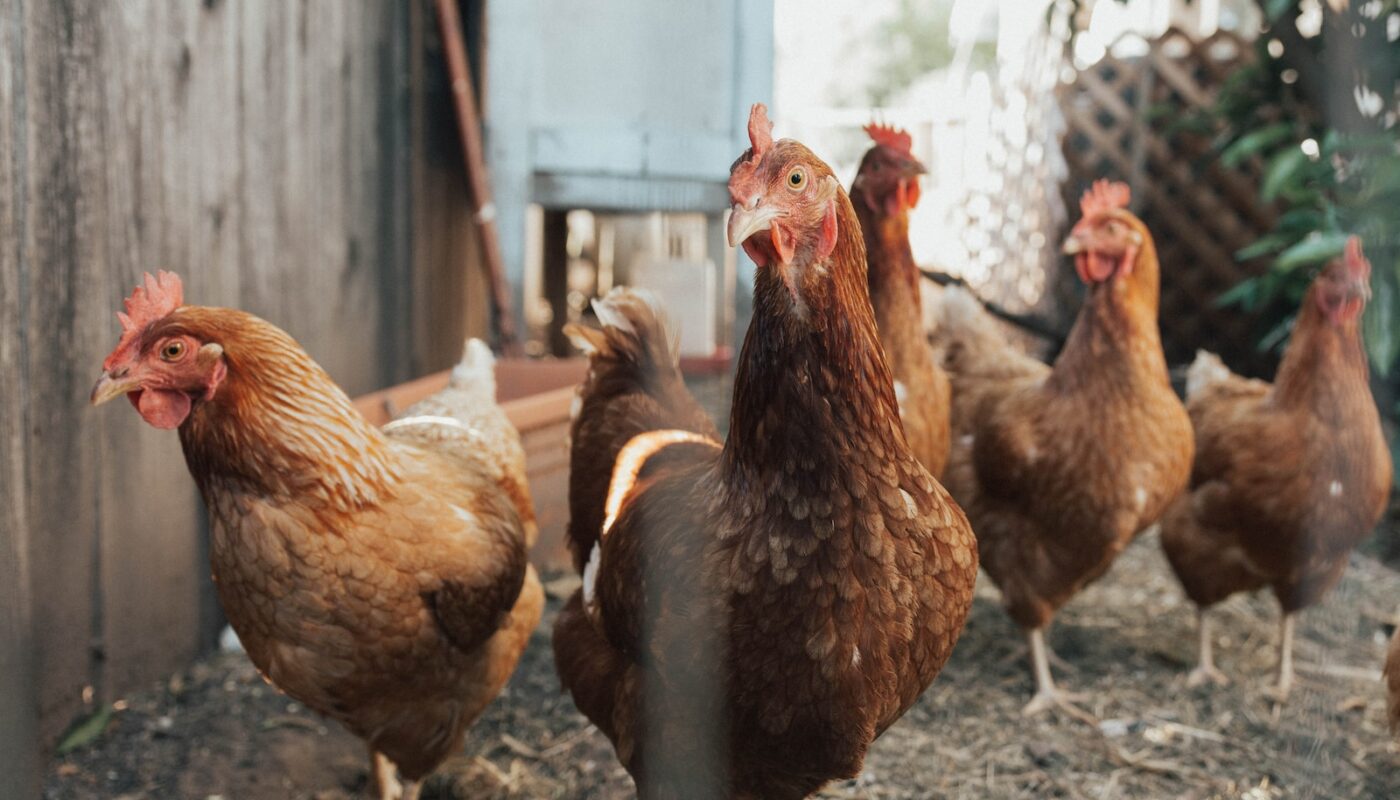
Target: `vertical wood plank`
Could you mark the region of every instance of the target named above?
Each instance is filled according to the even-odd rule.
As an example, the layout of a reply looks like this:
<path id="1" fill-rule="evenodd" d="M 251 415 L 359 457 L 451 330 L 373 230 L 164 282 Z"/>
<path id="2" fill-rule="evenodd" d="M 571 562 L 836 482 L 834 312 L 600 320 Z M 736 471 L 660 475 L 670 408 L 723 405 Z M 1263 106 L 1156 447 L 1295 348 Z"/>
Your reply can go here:
<path id="1" fill-rule="evenodd" d="M 209 222 L 199 195 L 198 179 L 206 156 L 192 129 L 190 83 L 206 55 L 217 60 L 217 42 L 202 42 L 211 49 L 195 53 L 188 38 L 199 12 L 197 5 L 148 1 L 100 5 L 102 110 L 95 120 L 102 133 L 106 223 L 90 233 L 102 239 L 105 305 L 94 314 L 106 333 L 106 347 L 116 344 L 118 328 L 112 314 L 143 272 L 160 268 L 174 269 L 188 281 L 191 301 L 199 302 L 210 265 L 200 250 Z M 203 573 L 203 512 L 191 481 L 182 473 L 183 459 L 176 436 L 149 428 L 131 411 L 116 404 L 91 412 L 101 417 L 105 430 L 99 498 L 99 589 L 103 667 L 98 697 L 109 700 L 183 665 L 196 654 L 200 640 L 201 608 L 198 602 Z M 81 365 L 95 375 L 97 361 Z"/>
<path id="2" fill-rule="evenodd" d="M 354 251 L 358 258 L 372 263 L 358 267 L 376 272 L 379 303 L 378 386 L 400 383 L 420 374 L 413 369 L 413 331 L 406 321 L 412 318 L 413 228 L 412 203 L 413 178 L 412 137 L 412 59 L 419 58 L 411 32 L 414 3 L 396 2 L 375 5 L 361 25 L 378 59 L 350 78 L 359 86 L 375 87 L 374 98 L 360 100 L 371 107 L 364 113 L 375 121 L 373 130 L 361 129 L 352 141 L 349 157 L 354 165 L 376 165 L 379 187 L 377 198 L 359 192 L 370 209 L 363 218 L 378 234 L 373 244 Z"/>
<path id="3" fill-rule="evenodd" d="M 414 314 L 412 326 L 415 374 L 425 374 L 451 366 L 459 359 L 466 335 L 485 336 L 488 329 L 487 291 L 481 264 L 479 234 L 471 219 L 472 209 L 440 36 L 431 0 L 414 0 L 412 24 L 412 129 L 413 275 Z"/>
<path id="4" fill-rule="evenodd" d="M 98 459 L 93 456 L 103 440 L 102 414 L 89 413 L 85 400 L 105 348 L 113 344 L 100 238 L 91 234 L 104 229 L 101 158 L 99 21 L 91 4 L 58 0 L 23 4 L 26 210 L 21 268 L 26 282 L 25 312 L 32 331 L 27 346 L 27 518 L 32 532 L 29 552 L 36 675 L 43 677 L 38 693 L 42 737 L 50 741 L 82 707 L 82 692 L 101 672 L 100 652 L 94 647 L 100 627 L 98 571 Z"/>
<path id="5" fill-rule="evenodd" d="M 27 551 L 30 529 L 27 523 L 24 460 L 25 375 L 23 357 L 28 340 L 25 322 L 18 236 L 0 237 L 0 397 L 0 773 L 18 797 L 38 797 L 41 771 L 37 734 L 38 710 L 35 700 Z M 19 163 L 23 158 L 22 126 L 23 78 L 19 5 L 13 0 L 0 0 L 0 52 L 12 55 L 0 58 L 0 231 L 18 231 L 23 223 L 23 188 L 18 181 Z"/>
<path id="6" fill-rule="evenodd" d="M 410 48 L 413 7 L 425 2 L 131 0 L 121 3 L 0 1 L 0 313 L 0 482 L 0 746 L 37 719 L 38 741 L 49 745 L 82 709 L 85 686 L 105 701 L 171 671 L 212 640 L 220 621 L 208 580 L 206 520 L 173 435 L 148 428 L 123 403 L 91 411 L 86 395 L 118 333 L 113 314 L 142 271 L 165 268 L 181 273 L 190 303 L 244 307 L 291 331 L 349 392 L 359 393 L 456 361 L 465 331 L 485 331 L 484 290 L 473 284 L 474 248 L 462 169 L 439 159 L 456 156 L 447 92 L 410 81 L 442 69 L 434 54 Z M 22 775 L 35 750 L 3 747 L 0 776 Z"/>

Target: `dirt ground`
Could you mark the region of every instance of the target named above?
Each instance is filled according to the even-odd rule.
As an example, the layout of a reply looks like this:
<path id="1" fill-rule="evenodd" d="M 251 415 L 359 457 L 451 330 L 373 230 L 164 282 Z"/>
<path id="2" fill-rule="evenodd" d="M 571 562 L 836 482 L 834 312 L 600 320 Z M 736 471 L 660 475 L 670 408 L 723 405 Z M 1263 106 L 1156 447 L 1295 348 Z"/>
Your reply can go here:
<path id="1" fill-rule="evenodd" d="M 1050 638 L 1063 663 L 1056 672 L 1067 688 L 1088 693 L 1096 726 L 1060 713 L 1028 720 L 1019 713 L 1032 689 L 1022 639 L 998 606 L 996 590 L 983 581 L 966 631 L 945 671 L 907 716 L 875 743 L 861 779 L 827 788 L 827 798 L 1400 798 L 1400 753 L 1385 734 L 1379 673 L 1385 636 L 1400 604 L 1400 575 L 1366 556 L 1357 556 L 1342 585 L 1319 607 L 1303 615 L 1297 651 L 1301 683 L 1289 705 L 1277 710 L 1261 695 L 1274 667 L 1277 613 L 1269 596 L 1235 598 L 1215 610 L 1219 666 L 1234 679 L 1229 687 L 1187 689 L 1183 674 L 1194 660 L 1194 620 L 1150 532 L 1128 549 L 1108 576 L 1065 608 Z M 367 795 L 366 755 L 356 739 L 264 685 L 242 654 L 222 652 L 123 702 L 96 739 L 51 764 L 45 798 L 177 798 L 239 800 L 306 798 L 333 800 Z M 548 613 L 508 688 L 472 729 L 465 752 L 434 776 L 425 798 L 628 798 L 634 791 L 605 739 L 576 712 L 553 673 L 548 634 L 561 598 L 552 596 Z M 571 589 L 572 577 L 551 583 L 554 596 Z"/>

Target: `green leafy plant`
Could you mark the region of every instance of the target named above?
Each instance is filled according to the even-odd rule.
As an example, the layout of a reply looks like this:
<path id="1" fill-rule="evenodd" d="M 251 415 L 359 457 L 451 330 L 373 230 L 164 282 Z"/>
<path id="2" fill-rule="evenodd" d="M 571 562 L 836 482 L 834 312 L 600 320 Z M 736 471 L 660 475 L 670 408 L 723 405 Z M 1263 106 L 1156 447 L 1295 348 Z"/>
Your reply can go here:
<path id="1" fill-rule="evenodd" d="M 1217 301 L 1259 311 L 1267 324 L 1260 346 L 1274 349 L 1285 342 L 1297 306 L 1318 267 L 1340 252 L 1348 235 L 1360 235 L 1372 266 L 1372 298 L 1362 325 L 1372 366 L 1383 376 L 1390 375 L 1400 357 L 1400 164 L 1400 138 L 1396 136 L 1397 106 L 1400 102 L 1400 46 L 1391 40 L 1390 31 L 1400 24 L 1400 0 L 1342 3 L 1256 0 L 1267 24 L 1256 44 L 1255 61 L 1228 78 L 1210 115 L 1224 130 L 1215 143 L 1222 165 L 1239 168 L 1252 161 L 1261 167 L 1260 197 L 1282 211 L 1270 233 L 1235 254 L 1242 261 L 1271 256 L 1268 270 L 1223 294 Z"/>
<path id="2" fill-rule="evenodd" d="M 1361 236 L 1372 267 L 1372 296 L 1363 325 L 1371 365 L 1382 376 L 1400 377 L 1400 249 L 1400 45 L 1391 32 L 1400 31 L 1400 0 L 1253 0 L 1266 25 L 1255 43 L 1255 59 L 1225 79 L 1213 108 L 1201 115 L 1187 115 L 1173 124 L 1199 132 L 1217 132 L 1214 149 L 1224 166 L 1260 168 L 1260 198 L 1281 211 L 1273 230 L 1235 255 L 1241 262 L 1269 256 L 1268 270 L 1219 296 L 1219 304 L 1236 304 L 1258 313 L 1265 323 L 1259 345 L 1269 350 L 1284 345 L 1296 310 L 1317 268 L 1340 252 L 1348 234 Z M 1067 0 L 1073 20 L 1085 24 L 1085 0 Z"/>
<path id="3" fill-rule="evenodd" d="M 1227 165 L 1268 150 L 1260 192 L 1264 201 L 1281 203 L 1285 209 L 1270 233 L 1235 254 L 1241 261 L 1272 255 L 1269 271 L 1241 283 L 1218 298 L 1220 304 L 1238 303 L 1247 309 L 1263 311 L 1272 324 L 1261 340 L 1261 347 L 1277 347 L 1284 341 L 1293 313 L 1317 268 L 1340 253 L 1349 234 L 1361 236 L 1372 265 L 1372 297 L 1362 326 L 1372 364 L 1381 375 L 1388 375 L 1400 354 L 1400 248 L 1396 239 L 1400 216 L 1400 146 L 1389 134 L 1347 135 L 1332 129 L 1309 145 L 1295 144 L 1292 135 L 1279 139 L 1278 128 L 1270 126 L 1239 137 L 1220 156 Z"/>
<path id="4" fill-rule="evenodd" d="M 1213 107 L 1204 113 L 1183 115 L 1170 126 L 1215 138 L 1214 152 L 1224 166 L 1258 170 L 1260 198 L 1280 211 L 1272 230 L 1234 255 L 1242 262 L 1268 257 L 1268 269 L 1221 294 L 1216 303 L 1253 310 L 1263 322 L 1258 346 L 1272 351 L 1284 347 L 1303 297 L 1318 268 L 1340 252 L 1348 235 L 1360 235 L 1372 267 L 1372 298 L 1362 322 L 1379 409 L 1390 419 L 1391 452 L 1397 460 L 1396 478 L 1400 481 L 1400 296 L 1400 0 L 1252 0 L 1266 24 L 1255 42 L 1255 59 L 1225 78 Z M 1060 0 L 1051 7 L 1067 8 L 1075 34 L 1085 23 L 1093 0 Z"/>

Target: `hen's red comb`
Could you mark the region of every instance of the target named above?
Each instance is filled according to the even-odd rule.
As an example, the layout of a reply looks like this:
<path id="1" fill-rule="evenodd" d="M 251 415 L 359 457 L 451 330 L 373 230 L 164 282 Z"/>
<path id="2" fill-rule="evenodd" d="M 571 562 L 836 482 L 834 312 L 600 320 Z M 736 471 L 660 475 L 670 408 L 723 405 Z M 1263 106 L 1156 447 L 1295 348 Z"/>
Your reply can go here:
<path id="1" fill-rule="evenodd" d="M 745 202 L 760 188 L 756 178 L 758 166 L 764 155 L 773 146 L 772 133 L 772 124 L 767 115 L 766 105 L 757 103 L 752 106 L 747 128 L 752 150 L 733 165 L 728 187 L 732 200 L 737 203 Z"/>
<path id="2" fill-rule="evenodd" d="M 1344 250 L 1344 263 L 1350 275 L 1364 279 L 1369 279 L 1371 265 L 1364 255 L 1363 251 L 1362 242 L 1359 236 L 1352 235 L 1347 240 Z"/>
<path id="3" fill-rule="evenodd" d="M 762 103 L 755 103 L 751 108 L 751 112 L 747 128 L 755 161 L 761 157 L 772 144 L 772 133 L 773 123 L 768 119 L 766 106 Z"/>
<path id="4" fill-rule="evenodd" d="M 1080 203 L 1082 215 L 1086 218 L 1093 217 L 1111 211 L 1127 207 L 1129 203 L 1131 194 L 1129 186 L 1124 183 L 1100 179 L 1095 181 L 1082 195 Z"/>
<path id="5" fill-rule="evenodd" d="M 144 273 L 144 285 L 136 287 L 131 296 L 124 301 L 125 313 L 121 312 L 117 313 L 123 329 L 124 335 L 140 331 L 151 323 L 164 317 L 183 304 L 183 292 L 182 281 L 176 274 L 165 271 L 158 271 L 154 277 L 149 273 Z"/>
<path id="6" fill-rule="evenodd" d="M 912 137 L 907 131 L 883 124 L 873 122 L 863 127 L 865 131 L 877 145 L 885 146 L 907 155 L 912 155 Z"/>
<path id="7" fill-rule="evenodd" d="M 135 288 L 130 297 L 124 301 L 125 312 L 116 312 L 122 327 L 122 335 L 117 346 L 104 362 L 104 369 L 109 369 L 128 355 L 128 351 L 139 339 L 141 333 L 149 324 L 165 317 L 183 304 L 183 292 L 181 279 L 174 273 L 159 271 L 154 277 L 149 273 L 144 274 L 143 285 Z"/>

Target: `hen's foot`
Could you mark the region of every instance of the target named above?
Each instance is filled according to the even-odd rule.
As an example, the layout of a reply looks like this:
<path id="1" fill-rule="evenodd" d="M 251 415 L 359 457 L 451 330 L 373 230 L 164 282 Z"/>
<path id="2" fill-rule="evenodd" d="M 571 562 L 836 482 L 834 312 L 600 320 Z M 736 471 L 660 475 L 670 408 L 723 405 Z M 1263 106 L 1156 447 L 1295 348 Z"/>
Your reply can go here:
<path id="1" fill-rule="evenodd" d="M 1090 702 L 1091 697 L 1086 694 L 1064 692 L 1054 688 L 1040 689 L 1023 709 L 1022 714 L 1028 717 L 1035 716 L 1051 710 L 1059 710 L 1074 718 L 1092 726 L 1097 726 L 1099 720 L 1077 704 Z"/>
<path id="2" fill-rule="evenodd" d="M 1293 683 L 1290 679 L 1289 681 L 1276 683 L 1269 686 L 1262 690 L 1264 697 L 1278 706 L 1282 706 L 1286 704 L 1290 696 L 1293 687 Z"/>
<path id="3" fill-rule="evenodd" d="M 372 768 L 371 781 L 374 785 L 379 800 L 417 800 L 418 792 L 418 784 L 414 782 L 400 781 L 396 766 L 386 757 L 379 753 L 371 750 Z"/>
<path id="4" fill-rule="evenodd" d="M 1188 687 L 1194 688 L 1210 684 L 1223 687 L 1230 683 L 1229 677 L 1213 665 L 1207 664 L 1201 664 L 1190 672 L 1186 682 Z"/>

